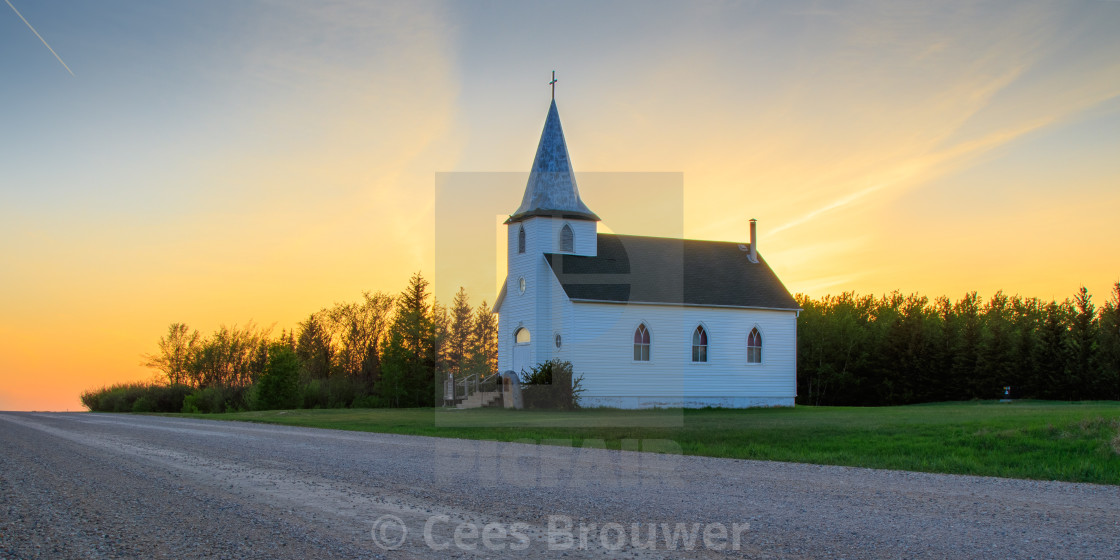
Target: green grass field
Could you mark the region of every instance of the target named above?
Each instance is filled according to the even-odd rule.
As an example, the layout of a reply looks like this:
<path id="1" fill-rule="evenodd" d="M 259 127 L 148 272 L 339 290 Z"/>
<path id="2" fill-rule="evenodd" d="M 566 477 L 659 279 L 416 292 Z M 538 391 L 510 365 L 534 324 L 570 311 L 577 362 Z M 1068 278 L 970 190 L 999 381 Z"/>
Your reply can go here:
<path id="1" fill-rule="evenodd" d="M 576 446 L 591 445 L 619 449 L 624 440 L 672 440 L 687 455 L 800 462 L 916 471 L 1114 484 L 1120 484 L 1120 402 L 1069 403 L 1028 401 L 1005 404 L 991 402 L 949 403 L 876 408 L 798 407 L 790 409 L 704 410 L 653 410 L 631 411 L 596 409 L 566 412 L 483 409 L 440 413 L 439 422 L 433 409 L 347 409 L 279 411 L 192 415 L 196 417 L 375 432 L 504 441 L 525 440 L 565 440 Z"/>

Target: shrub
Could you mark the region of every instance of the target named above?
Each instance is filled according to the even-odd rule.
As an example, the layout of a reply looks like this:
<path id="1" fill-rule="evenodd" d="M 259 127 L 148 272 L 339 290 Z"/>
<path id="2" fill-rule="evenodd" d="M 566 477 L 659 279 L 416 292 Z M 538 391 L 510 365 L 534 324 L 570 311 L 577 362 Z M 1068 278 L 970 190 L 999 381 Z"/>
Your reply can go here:
<path id="1" fill-rule="evenodd" d="M 230 412 L 245 409 L 249 391 L 247 387 L 213 386 L 196 390 L 184 399 L 181 412 L 204 413 L 213 413 Z"/>
<path id="2" fill-rule="evenodd" d="M 185 397 L 183 403 L 181 410 L 182 413 L 199 413 L 200 411 L 198 406 L 199 396 L 192 394 Z"/>
<path id="3" fill-rule="evenodd" d="M 155 404 L 148 396 L 144 395 L 135 400 L 132 407 L 131 412 L 138 413 L 147 413 L 155 411 Z"/>
<path id="4" fill-rule="evenodd" d="M 522 397 L 525 408 L 552 409 L 560 409 L 569 410 L 579 407 L 579 399 L 582 392 L 581 384 L 583 376 L 573 377 L 573 371 L 571 362 L 556 360 L 551 360 L 536 365 L 530 371 L 522 373 Z"/>
<path id="5" fill-rule="evenodd" d="M 331 408 L 344 408 L 349 406 L 358 396 L 364 396 L 364 391 L 361 391 L 357 382 L 347 377 L 341 376 L 334 376 L 327 379 L 328 389 L 328 402 L 327 406 Z"/>
<path id="6" fill-rule="evenodd" d="M 197 413 L 206 413 L 221 412 L 221 406 L 220 399 L 217 405 L 217 410 L 215 410 L 215 392 L 209 388 L 205 389 L 199 389 L 195 391 L 184 400 L 184 410 L 189 406 Z"/>
<path id="7" fill-rule="evenodd" d="M 219 413 L 224 411 L 224 399 L 219 388 L 215 387 L 208 387 L 195 393 L 198 397 L 198 405 L 200 412 L 207 413 Z"/>
<path id="8" fill-rule="evenodd" d="M 91 390 L 81 392 L 80 399 L 83 405 L 90 411 L 99 411 L 99 406 L 100 392 Z"/>
<path id="9" fill-rule="evenodd" d="M 328 403 L 319 380 L 313 379 L 303 386 L 302 391 L 302 408 L 311 409 L 323 408 Z"/>
<path id="10" fill-rule="evenodd" d="M 184 398 L 191 393 L 192 388 L 188 386 L 180 384 L 154 387 L 150 395 L 153 401 L 153 412 L 178 412 L 182 409 Z"/>
<path id="11" fill-rule="evenodd" d="M 111 387 L 106 394 L 100 401 L 104 411 L 115 412 L 120 413 L 131 412 L 134 402 L 142 396 L 144 392 L 145 386 L 141 384 L 122 384 Z"/>
<path id="12" fill-rule="evenodd" d="M 178 412 L 182 407 L 183 398 L 192 390 L 184 385 L 171 385 L 132 383 L 130 384 L 119 384 L 95 390 L 89 390 L 82 393 L 81 401 L 90 411 L 99 412 Z"/>

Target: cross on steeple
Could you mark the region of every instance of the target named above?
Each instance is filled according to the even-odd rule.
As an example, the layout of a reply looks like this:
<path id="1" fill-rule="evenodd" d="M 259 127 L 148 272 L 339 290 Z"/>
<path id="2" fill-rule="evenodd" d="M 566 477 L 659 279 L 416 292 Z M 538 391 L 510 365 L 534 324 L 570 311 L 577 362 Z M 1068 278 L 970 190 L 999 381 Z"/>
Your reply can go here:
<path id="1" fill-rule="evenodd" d="M 552 100 L 556 99 L 555 98 L 555 82 L 556 84 L 557 80 L 555 77 L 555 70 L 553 70 L 552 73 L 552 81 L 548 83 L 552 86 Z"/>

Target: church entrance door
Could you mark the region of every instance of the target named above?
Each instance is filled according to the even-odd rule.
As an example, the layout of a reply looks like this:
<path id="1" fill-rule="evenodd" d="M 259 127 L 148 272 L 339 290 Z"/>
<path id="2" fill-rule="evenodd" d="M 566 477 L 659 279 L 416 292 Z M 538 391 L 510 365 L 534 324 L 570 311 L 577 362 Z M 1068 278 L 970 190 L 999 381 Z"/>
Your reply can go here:
<path id="1" fill-rule="evenodd" d="M 513 350 L 513 371 L 520 376 L 521 370 L 529 368 L 529 352 L 530 348 L 529 344 L 515 344 Z"/>
<path id="2" fill-rule="evenodd" d="M 514 341 L 512 357 L 512 364 L 515 374 L 520 375 L 521 371 L 530 367 L 530 346 L 531 338 L 529 330 L 523 327 L 518 327 L 514 334 Z"/>

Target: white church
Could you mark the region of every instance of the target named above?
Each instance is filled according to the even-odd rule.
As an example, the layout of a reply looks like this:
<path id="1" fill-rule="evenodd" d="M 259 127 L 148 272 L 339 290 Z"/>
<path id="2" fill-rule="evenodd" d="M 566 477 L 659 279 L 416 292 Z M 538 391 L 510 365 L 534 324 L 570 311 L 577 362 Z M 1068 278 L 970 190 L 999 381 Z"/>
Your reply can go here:
<path id="1" fill-rule="evenodd" d="M 597 233 L 599 218 L 580 199 L 556 105 L 552 100 L 521 204 L 505 223 L 508 230 L 507 277 L 493 308 L 499 315 L 499 371 L 521 371 L 554 358 L 571 362 L 576 376 L 583 375 L 581 405 L 626 408 L 669 407 L 750 407 L 793 406 L 796 394 L 796 322 L 800 307 L 757 251 L 754 219 L 750 224 L 749 244 Z"/>

